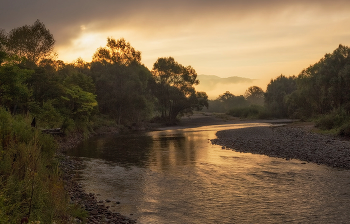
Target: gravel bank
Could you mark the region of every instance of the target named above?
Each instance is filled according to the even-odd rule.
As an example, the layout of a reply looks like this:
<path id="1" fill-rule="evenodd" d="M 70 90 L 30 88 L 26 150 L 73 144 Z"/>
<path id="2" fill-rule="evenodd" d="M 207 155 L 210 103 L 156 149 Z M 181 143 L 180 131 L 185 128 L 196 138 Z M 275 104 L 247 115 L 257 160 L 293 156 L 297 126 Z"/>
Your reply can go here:
<path id="1" fill-rule="evenodd" d="M 80 184 L 78 184 L 76 180 L 78 176 L 77 170 L 81 169 L 83 166 L 82 162 L 71 158 L 67 156 L 61 156 L 61 160 L 60 167 L 63 172 L 62 176 L 65 183 L 65 189 L 70 198 L 70 203 L 78 204 L 88 212 L 89 216 L 87 222 L 88 224 L 107 223 L 112 224 L 117 224 L 121 223 L 126 224 L 132 224 L 137 222 L 130 219 L 118 213 L 112 213 L 108 208 L 112 201 L 107 201 L 105 202 L 97 200 L 94 194 L 84 192 L 84 191 Z M 82 223 L 81 220 L 75 220 L 75 223 Z"/>
<path id="2" fill-rule="evenodd" d="M 340 139 L 324 135 L 312 133 L 300 127 L 257 127 L 241 129 L 227 130 L 217 132 L 217 139 L 210 140 L 214 144 L 224 146 L 240 152 L 247 152 L 288 159 L 297 159 L 308 162 L 313 162 L 319 164 L 324 164 L 329 166 L 350 169 L 350 141 L 344 141 Z"/>
<path id="3" fill-rule="evenodd" d="M 77 180 L 79 176 L 78 172 L 83 168 L 83 163 L 76 158 L 72 158 L 62 153 L 74 147 L 78 144 L 85 139 L 83 135 L 78 133 L 65 137 L 56 137 L 56 141 L 59 145 L 57 155 L 60 159 L 60 168 L 65 185 L 65 189 L 67 193 L 70 198 L 70 203 L 78 204 L 79 205 L 88 212 L 89 215 L 87 221 L 88 224 L 106 223 L 113 224 L 117 224 L 121 223 L 126 224 L 132 224 L 137 222 L 128 218 L 118 213 L 114 213 L 109 210 L 109 206 L 113 203 L 110 201 L 102 202 L 104 201 L 97 201 L 95 194 L 89 193 L 84 191 L 81 185 L 78 184 Z M 108 130 L 106 133 L 118 133 L 118 130 Z M 76 220 L 72 221 L 75 223 L 82 223 L 82 220 Z M 97 134 L 103 133 L 105 132 L 99 132 Z"/>

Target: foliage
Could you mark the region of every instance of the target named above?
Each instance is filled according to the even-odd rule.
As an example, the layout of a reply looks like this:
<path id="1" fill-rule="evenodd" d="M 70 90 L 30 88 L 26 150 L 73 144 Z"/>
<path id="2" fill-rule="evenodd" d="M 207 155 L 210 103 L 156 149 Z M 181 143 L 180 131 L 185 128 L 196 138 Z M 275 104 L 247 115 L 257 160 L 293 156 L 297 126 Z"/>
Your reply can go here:
<path id="1" fill-rule="evenodd" d="M 104 64 L 118 64 L 129 65 L 134 62 L 140 63 L 141 59 L 141 52 L 136 50 L 131 46 L 129 42 L 126 42 L 123 38 L 116 41 L 115 39 L 109 38 L 107 40 L 107 46 L 103 48 L 102 47 L 97 50 L 93 57 L 93 61 L 96 62 L 100 62 Z"/>
<path id="2" fill-rule="evenodd" d="M 25 57 L 30 63 L 38 64 L 42 60 L 51 56 L 52 56 L 53 47 L 55 42 L 53 36 L 43 23 L 38 20 L 32 25 L 26 25 L 11 30 L 7 36 L 6 47 L 8 53 L 21 57 Z"/>
<path id="3" fill-rule="evenodd" d="M 144 120 L 149 118 L 152 114 L 153 106 L 153 98 L 150 93 L 149 88 L 149 83 L 152 78 L 150 71 L 143 65 L 140 64 L 141 57 L 141 53 L 137 51 L 122 39 L 117 41 L 113 39 L 108 38 L 107 47 L 98 49 L 94 56 L 94 61 L 91 65 L 90 72 L 96 86 L 97 101 L 99 102 L 99 109 L 102 114 L 106 114 L 115 119 L 118 124 L 122 124 L 129 125 L 133 123 L 140 123 Z"/>
<path id="4" fill-rule="evenodd" d="M 297 79 L 298 93 L 298 97 L 295 97 L 294 101 L 295 107 L 299 108 L 309 116 L 314 116 L 320 114 L 326 114 L 335 109 L 344 108 L 348 114 L 350 110 L 350 48 L 340 45 L 332 54 L 327 54 L 318 62 L 304 70 L 300 74 Z"/>
<path id="5" fill-rule="evenodd" d="M 344 137 L 350 137 L 350 121 L 349 119 L 344 123 L 342 124 L 338 130 L 337 134 Z"/>
<path id="6" fill-rule="evenodd" d="M 160 58 L 154 63 L 152 72 L 155 82 L 152 83 L 152 91 L 158 101 L 158 109 L 161 113 L 161 117 L 170 124 L 174 123 L 178 115 L 182 115 L 186 113 L 192 113 L 194 109 L 201 110 L 204 106 L 208 108 L 208 97 L 206 93 L 202 92 L 196 92 L 194 86 L 198 84 L 197 75 L 196 71 L 190 66 L 185 67 L 177 62 L 171 57 L 166 58 Z"/>
<path id="7" fill-rule="evenodd" d="M 267 109 L 272 116 L 279 117 L 287 117 L 288 115 L 288 106 L 286 103 L 286 97 L 294 91 L 297 89 L 295 78 L 294 76 L 288 77 L 281 75 L 275 79 L 272 79 L 268 85 L 267 88 L 265 95 L 265 105 Z"/>
<path id="8" fill-rule="evenodd" d="M 251 105 L 247 107 L 242 107 L 229 110 L 227 113 L 229 115 L 236 117 L 244 118 L 257 119 L 266 119 L 270 117 L 270 115 L 263 106 L 257 105 Z"/>
<path id="9" fill-rule="evenodd" d="M 13 116 L 3 108 L 0 108 L 0 180 L 0 221 L 3 223 L 18 223 L 24 216 L 31 220 L 38 220 L 44 223 L 52 223 L 55 221 L 58 223 L 65 223 L 68 217 L 67 202 L 63 185 L 59 176 L 58 165 L 58 161 L 54 159 L 55 145 L 51 136 L 42 134 L 37 130 L 30 128 L 31 117 Z"/>
<path id="10" fill-rule="evenodd" d="M 27 106 L 28 101 L 31 94 L 26 84 L 26 82 L 30 77 L 33 71 L 19 68 L 17 65 L 12 63 L 9 59 L 6 64 L 0 66 L 0 105 L 15 113 L 17 106 L 22 108 Z"/>
<path id="11" fill-rule="evenodd" d="M 328 114 L 322 115 L 318 115 L 320 116 L 316 119 L 315 126 L 321 129 L 329 130 L 335 128 L 342 126 L 342 124 L 346 123 L 349 119 L 350 117 L 344 110 L 340 109 L 339 110 L 335 110 Z"/>
<path id="12" fill-rule="evenodd" d="M 221 113 L 226 113 L 230 110 L 238 108 L 246 107 L 250 104 L 249 103 L 243 95 L 237 96 L 236 96 L 228 91 L 226 91 L 226 92 L 220 95 L 217 99 L 213 100 L 209 100 L 209 108 L 204 111 Z"/>
<path id="13" fill-rule="evenodd" d="M 244 95 L 245 99 L 249 102 L 249 104 L 259 105 L 263 105 L 264 103 L 264 92 L 260 87 L 256 86 L 250 86 L 246 91 Z"/>

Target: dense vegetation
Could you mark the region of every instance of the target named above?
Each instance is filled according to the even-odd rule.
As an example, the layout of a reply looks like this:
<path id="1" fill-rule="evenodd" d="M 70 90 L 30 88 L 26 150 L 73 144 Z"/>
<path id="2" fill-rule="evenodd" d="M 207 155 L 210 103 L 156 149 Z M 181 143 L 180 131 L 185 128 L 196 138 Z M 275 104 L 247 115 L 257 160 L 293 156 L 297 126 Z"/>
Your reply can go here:
<path id="1" fill-rule="evenodd" d="M 231 115 L 246 118 L 295 118 L 303 120 L 311 120 L 316 121 L 316 126 L 322 129 L 332 130 L 339 135 L 350 136 L 350 49 L 346 46 L 340 45 L 333 53 L 327 54 L 318 62 L 305 69 L 297 76 L 292 76 L 288 77 L 281 75 L 274 79 L 272 79 L 268 85 L 265 93 L 258 87 L 250 87 L 244 96 L 235 96 L 228 92 L 221 95 L 214 101 L 209 101 L 211 111 L 220 112 L 225 112 Z M 251 101 L 253 95 L 255 100 Z M 261 99 L 264 99 L 262 104 Z"/>
<path id="2" fill-rule="evenodd" d="M 170 57 L 157 59 L 152 72 L 141 63 L 141 53 L 123 39 L 116 40 L 108 37 L 106 47 L 97 49 L 90 64 L 80 58 L 69 64 L 57 59 L 57 55 L 53 52 L 55 41 L 53 36 L 43 23 L 38 20 L 33 24 L 15 28 L 8 33 L 0 29 L 0 219 L 0 223 L 18 223 L 24 216 L 33 221 L 39 220 L 45 223 L 66 223 L 69 215 L 76 210 L 68 206 L 58 168 L 58 161 L 54 157 L 56 146 L 52 137 L 41 133 L 37 128 L 61 128 L 67 134 L 74 132 L 91 132 L 100 125 L 108 125 L 126 127 L 141 125 L 152 120 L 170 124 L 176 123 L 178 117 L 209 105 L 205 92 L 196 92 L 194 86 L 199 83 L 195 70 L 190 66 L 183 66 Z"/>

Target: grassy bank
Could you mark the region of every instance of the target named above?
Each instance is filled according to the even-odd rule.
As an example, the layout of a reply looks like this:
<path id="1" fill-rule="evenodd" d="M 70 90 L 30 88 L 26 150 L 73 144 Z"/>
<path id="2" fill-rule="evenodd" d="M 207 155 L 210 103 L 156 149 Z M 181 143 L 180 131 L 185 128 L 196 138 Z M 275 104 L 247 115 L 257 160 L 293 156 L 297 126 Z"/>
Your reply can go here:
<path id="1" fill-rule="evenodd" d="M 79 216 L 85 216 L 78 211 L 81 209 L 73 205 L 69 205 L 63 182 L 60 177 L 59 162 L 55 157 L 55 153 L 57 145 L 51 135 L 43 134 L 38 130 L 31 127 L 31 116 L 13 116 L 5 110 L 0 107 L 0 223 L 20 223 L 22 219 L 30 221 L 40 221 L 40 223 L 67 223 L 72 215 L 79 214 Z"/>

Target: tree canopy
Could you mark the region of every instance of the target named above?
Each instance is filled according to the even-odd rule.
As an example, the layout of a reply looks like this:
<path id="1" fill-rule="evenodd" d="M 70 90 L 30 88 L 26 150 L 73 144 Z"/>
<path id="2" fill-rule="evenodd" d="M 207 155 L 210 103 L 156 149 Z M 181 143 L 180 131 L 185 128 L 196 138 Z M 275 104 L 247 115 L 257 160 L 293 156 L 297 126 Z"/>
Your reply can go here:
<path id="1" fill-rule="evenodd" d="M 32 25 L 26 25 L 11 30 L 6 36 L 6 48 L 9 54 L 16 55 L 20 57 L 25 57 L 28 61 L 32 63 L 37 64 L 42 60 L 51 57 L 53 54 L 53 50 L 55 41 L 53 36 L 43 23 L 38 20 Z"/>
<path id="2" fill-rule="evenodd" d="M 208 107 L 208 97 L 206 93 L 202 92 L 196 92 L 194 86 L 198 84 L 197 75 L 196 71 L 190 66 L 184 66 L 175 61 L 173 57 L 166 57 L 164 58 L 159 58 L 154 64 L 152 72 L 155 82 L 153 88 L 153 92 L 158 100 L 161 117 L 165 119 L 170 123 L 174 123 L 178 114 L 188 113 L 192 113 L 194 109 L 200 109 L 205 106 Z"/>
<path id="3" fill-rule="evenodd" d="M 114 63 L 128 65 L 134 62 L 140 63 L 141 59 L 141 52 L 136 50 L 131 46 L 129 42 L 126 42 L 124 38 L 122 38 L 118 40 L 116 40 L 112 38 L 107 38 L 107 43 L 106 47 L 102 47 L 97 50 L 93 57 L 93 61 L 96 62 L 108 63 L 112 64 Z"/>

